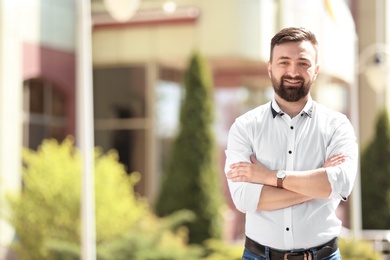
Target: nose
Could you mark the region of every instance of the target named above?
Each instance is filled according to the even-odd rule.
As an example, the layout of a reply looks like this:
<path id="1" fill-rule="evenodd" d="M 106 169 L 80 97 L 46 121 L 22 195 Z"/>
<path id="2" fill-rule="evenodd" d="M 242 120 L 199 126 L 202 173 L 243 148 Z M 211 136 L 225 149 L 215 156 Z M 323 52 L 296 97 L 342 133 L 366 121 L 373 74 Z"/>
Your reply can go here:
<path id="1" fill-rule="evenodd" d="M 291 64 L 289 67 L 288 74 L 292 77 L 298 76 L 299 74 L 298 66 L 294 64 Z"/>

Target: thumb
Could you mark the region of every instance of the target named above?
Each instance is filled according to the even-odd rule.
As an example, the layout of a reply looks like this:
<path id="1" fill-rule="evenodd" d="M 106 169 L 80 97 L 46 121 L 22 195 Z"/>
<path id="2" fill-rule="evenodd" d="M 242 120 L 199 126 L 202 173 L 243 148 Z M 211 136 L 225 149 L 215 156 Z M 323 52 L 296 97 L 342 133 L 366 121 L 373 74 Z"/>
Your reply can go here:
<path id="1" fill-rule="evenodd" d="M 259 163 L 254 155 L 252 154 L 250 157 L 251 162 L 255 164 L 259 164 Z"/>

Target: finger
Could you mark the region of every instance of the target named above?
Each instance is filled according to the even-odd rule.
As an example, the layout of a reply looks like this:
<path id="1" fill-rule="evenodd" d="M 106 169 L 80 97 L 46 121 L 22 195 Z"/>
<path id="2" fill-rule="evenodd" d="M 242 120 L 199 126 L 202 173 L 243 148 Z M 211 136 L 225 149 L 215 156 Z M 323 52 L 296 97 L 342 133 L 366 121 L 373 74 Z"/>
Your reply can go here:
<path id="1" fill-rule="evenodd" d="M 259 162 L 256 158 L 255 155 L 252 154 L 250 157 L 251 162 L 255 164 L 259 164 Z"/>
<path id="2" fill-rule="evenodd" d="M 228 171 L 226 175 L 228 179 L 231 179 L 237 177 L 239 175 L 239 171 L 237 169 L 233 169 L 229 171 Z"/>
<path id="3" fill-rule="evenodd" d="M 332 156 L 327 160 L 330 162 L 335 162 L 343 159 L 345 156 L 341 154 L 336 154 Z"/>
<path id="4" fill-rule="evenodd" d="M 235 163 L 231 165 L 230 164 L 230 169 L 235 169 L 239 167 L 240 167 L 239 163 Z"/>
<path id="5" fill-rule="evenodd" d="M 237 162 L 239 163 L 234 163 L 230 165 L 231 170 L 232 169 L 235 168 L 244 167 L 249 165 L 249 163 L 245 162 Z"/>
<path id="6" fill-rule="evenodd" d="M 246 176 L 238 175 L 240 176 L 236 176 L 230 179 L 232 182 L 246 182 L 248 180 Z"/>
<path id="7" fill-rule="evenodd" d="M 345 156 L 340 154 L 341 155 L 335 156 L 335 155 L 328 159 L 328 160 L 325 164 L 325 166 L 329 167 L 331 166 L 335 166 L 339 165 L 345 161 Z"/>
<path id="8" fill-rule="evenodd" d="M 336 154 L 327 159 L 330 161 L 338 160 L 336 159 L 339 158 L 340 154 Z"/>
<path id="9" fill-rule="evenodd" d="M 340 162 L 344 162 L 345 160 L 345 156 L 343 155 L 341 155 L 337 157 L 332 160 L 337 163 Z"/>
<path id="10" fill-rule="evenodd" d="M 226 175 L 227 178 L 230 179 L 232 178 L 232 171 L 231 170 L 227 172 Z"/>
<path id="11" fill-rule="evenodd" d="M 241 176 L 243 173 L 243 171 L 238 168 L 235 168 L 233 169 L 229 171 L 228 170 L 227 176 L 229 179 L 236 178 L 239 176 Z"/>
<path id="12" fill-rule="evenodd" d="M 346 156 L 340 153 L 338 153 L 332 156 L 332 157 L 336 159 L 342 158 Z"/>

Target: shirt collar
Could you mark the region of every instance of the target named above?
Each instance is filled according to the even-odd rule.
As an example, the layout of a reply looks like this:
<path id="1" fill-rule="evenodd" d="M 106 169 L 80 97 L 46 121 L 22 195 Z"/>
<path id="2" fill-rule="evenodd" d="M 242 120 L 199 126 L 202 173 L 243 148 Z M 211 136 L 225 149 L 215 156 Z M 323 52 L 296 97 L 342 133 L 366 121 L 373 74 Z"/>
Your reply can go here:
<path id="1" fill-rule="evenodd" d="M 300 111 L 301 116 L 306 115 L 310 118 L 312 117 L 313 111 L 313 101 L 310 95 L 308 99 L 308 100 L 301 112 Z M 272 102 L 271 103 L 271 111 L 274 119 L 277 115 L 282 116 L 285 114 L 280 108 L 275 99 L 273 98 Z"/>
<path id="2" fill-rule="evenodd" d="M 283 116 L 284 114 L 278 105 L 275 99 L 273 99 L 271 103 L 271 111 L 274 119 L 277 115 Z"/>

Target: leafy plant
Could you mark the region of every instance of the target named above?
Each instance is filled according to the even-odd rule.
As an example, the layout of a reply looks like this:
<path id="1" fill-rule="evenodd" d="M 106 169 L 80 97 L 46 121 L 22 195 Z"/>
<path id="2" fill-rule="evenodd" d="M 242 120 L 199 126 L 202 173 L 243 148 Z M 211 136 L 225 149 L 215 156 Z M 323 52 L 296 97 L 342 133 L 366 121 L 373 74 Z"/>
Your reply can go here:
<path id="1" fill-rule="evenodd" d="M 212 129 L 213 117 L 213 98 L 211 74 L 204 59 L 199 53 L 195 53 L 191 59 L 184 78 L 185 90 L 185 98 L 182 104 L 180 116 L 180 127 L 178 135 L 172 145 L 171 151 L 163 178 L 161 190 L 155 208 L 158 215 L 165 216 L 178 210 L 187 209 L 195 213 L 196 221 L 185 224 L 189 229 L 190 243 L 196 243 L 200 244 L 204 241 L 211 238 L 221 238 L 222 220 L 221 214 L 222 198 L 217 167 L 215 143 Z"/>
<path id="2" fill-rule="evenodd" d="M 343 260 L 357 260 L 355 259 L 364 260 L 381 260 L 382 258 L 381 254 L 375 251 L 371 243 L 367 241 L 362 240 L 348 239 L 339 239 L 339 246 L 341 255 Z"/>
<path id="3" fill-rule="evenodd" d="M 80 224 L 81 164 L 79 152 L 74 146 L 72 138 L 68 138 L 61 143 L 54 140 L 45 140 L 37 151 L 23 150 L 23 192 L 16 194 L 10 194 L 8 198 L 10 209 L 9 220 L 15 229 L 17 235 L 13 247 L 21 260 L 26 259 L 61 259 L 65 260 L 80 259 Z M 164 218 L 159 218 L 154 215 L 145 200 L 134 193 L 134 186 L 141 176 L 137 173 L 128 175 L 118 160 L 117 153 L 113 151 L 103 154 L 100 149 L 95 149 L 96 227 L 97 259 L 107 260 L 134 259 L 199 259 L 204 252 L 201 247 L 187 247 L 188 235 L 188 230 L 180 225 L 184 222 L 191 222 L 194 218 L 193 212 L 181 211 Z"/>
<path id="4" fill-rule="evenodd" d="M 385 109 L 378 116 L 376 126 L 375 135 L 373 139 L 362 152 L 361 159 L 361 182 L 363 183 L 362 188 L 362 203 L 363 225 L 363 229 L 390 229 L 390 202 L 386 195 L 390 190 L 390 129 L 388 115 Z"/>
<path id="5" fill-rule="evenodd" d="M 244 251 L 244 246 L 240 244 L 239 245 L 235 244 L 229 244 L 221 240 L 213 239 L 209 239 L 211 240 L 206 240 L 204 244 L 206 251 L 206 255 L 203 259 L 210 260 L 238 260 L 242 259 L 243 249 Z"/>

